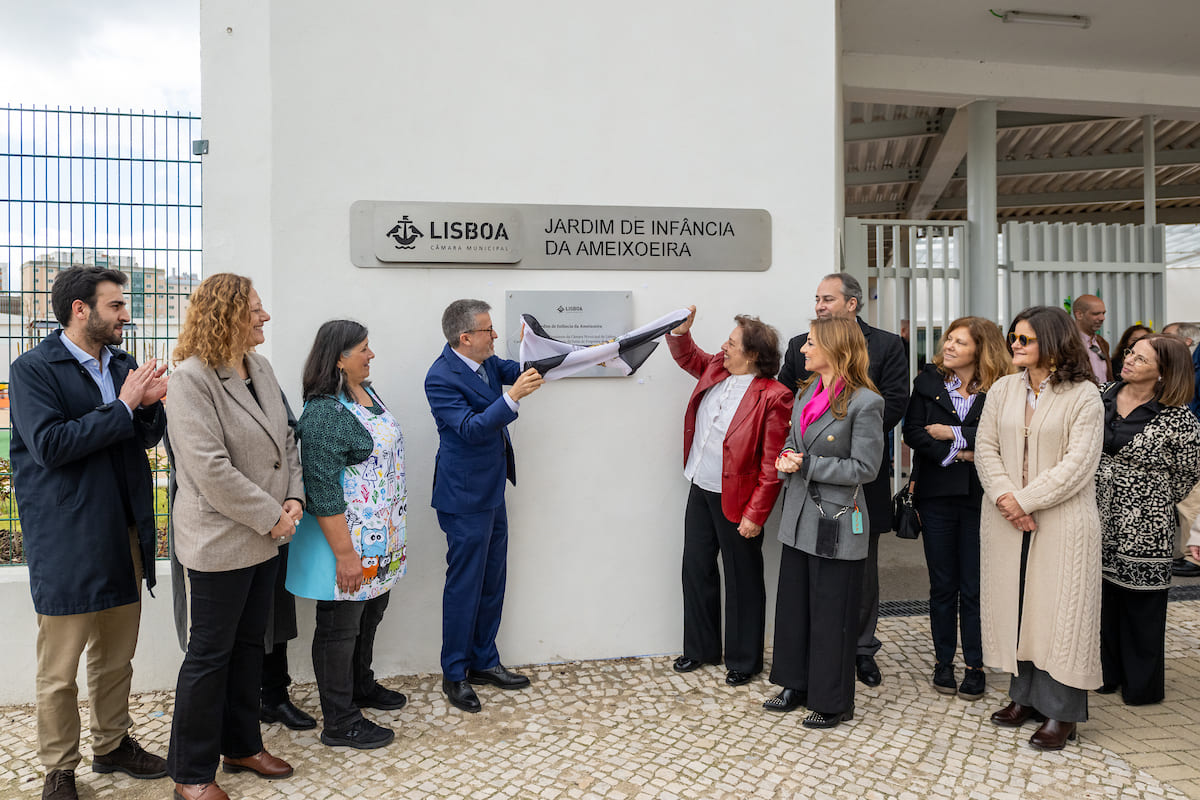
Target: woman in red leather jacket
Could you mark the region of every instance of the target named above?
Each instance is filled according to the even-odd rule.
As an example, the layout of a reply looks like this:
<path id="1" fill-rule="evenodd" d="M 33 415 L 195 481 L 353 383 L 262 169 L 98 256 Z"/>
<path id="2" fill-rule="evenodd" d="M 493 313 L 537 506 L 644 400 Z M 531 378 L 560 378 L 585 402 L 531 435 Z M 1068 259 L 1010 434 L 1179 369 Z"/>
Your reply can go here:
<path id="1" fill-rule="evenodd" d="M 765 595 L 761 532 L 782 487 L 774 462 L 787 436 L 794 395 L 773 378 L 780 366 L 779 333 L 755 317 L 741 315 L 719 354 L 711 355 L 700 350 L 689 334 L 696 312 L 694 305 L 688 318 L 667 337 L 671 353 L 680 367 L 699 380 L 687 405 L 684 428 L 684 476 L 692 483 L 685 512 L 683 564 L 684 636 L 683 654 L 674 661 L 673 670 L 683 673 L 722 661 L 720 593 L 717 559 L 719 553 L 725 573 L 725 617 L 724 658 L 728 686 L 744 685 L 762 670 L 765 623 Z"/>

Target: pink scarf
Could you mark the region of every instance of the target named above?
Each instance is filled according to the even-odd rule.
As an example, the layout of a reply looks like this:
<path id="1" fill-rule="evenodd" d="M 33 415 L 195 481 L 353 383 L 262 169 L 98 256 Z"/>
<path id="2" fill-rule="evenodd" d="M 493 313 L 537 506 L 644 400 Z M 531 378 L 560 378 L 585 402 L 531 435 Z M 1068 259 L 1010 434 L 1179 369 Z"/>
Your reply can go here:
<path id="1" fill-rule="evenodd" d="M 818 378 L 818 390 L 809 400 L 802 410 L 800 418 L 800 432 L 802 437 L 810 424 L 819 418 L 830 409 L 831 397 L 841 393 L 844 387 L 844 381 L 839 377 L 835 381 L 832 391 L 822 391 L 823 387 L 821 378 Z"/>

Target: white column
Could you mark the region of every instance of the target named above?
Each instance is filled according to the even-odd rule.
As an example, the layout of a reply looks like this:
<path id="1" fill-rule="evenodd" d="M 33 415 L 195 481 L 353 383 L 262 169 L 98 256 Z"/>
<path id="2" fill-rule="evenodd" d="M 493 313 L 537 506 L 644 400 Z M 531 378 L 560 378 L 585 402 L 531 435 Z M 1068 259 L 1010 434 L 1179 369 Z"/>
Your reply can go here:
<path id="1" fill-rule="evenodd" d="M 975 101 L 965 108 L 968 115 L 967 183 L 968 247 L 966 270 L 967 274 L 967 313 L 1004 322 L 998 319 L 999 305 L 997 266 L 997 148 L 997 101 Z"/>
<path id="2" fill-rule="evenodd" d="M 1150 228 L 1156 224 L 1155 143 L 1154 118 L 1151 114 L 1143 117 L 1143 154 L 1144 176 L 1144 222 L 1148 234 Z"/>

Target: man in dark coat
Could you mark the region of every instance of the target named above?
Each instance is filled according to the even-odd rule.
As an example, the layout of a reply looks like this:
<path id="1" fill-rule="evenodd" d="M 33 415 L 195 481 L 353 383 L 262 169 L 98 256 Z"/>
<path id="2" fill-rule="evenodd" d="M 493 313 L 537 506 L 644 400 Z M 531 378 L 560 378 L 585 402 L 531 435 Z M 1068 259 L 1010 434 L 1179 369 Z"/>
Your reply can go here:
<path id="1" fill-rule="evenodd" d="M 903 340 L 898 336 L 870 326 L 857 317 L 862 301 L 862 287 L 852 275 L 843 272 L 827 275 L 817 287 L 815 313 L 817 318 L 840 317 L 857 320 L 866 340 L 869 359 L 869 375 L 884 399 L 883 432 L 888 435 L 902 418 L 906 408 L 909 392 L 908 360 Z M 879 536 L 891 528 L 890 447 L 885 447 L 884 455 L 875 478 L 862 487 L 870 521 L 870 538 L 863 585 L 856 664 L 858 679 L 868 686 L 878 686 L 882 681 L 874 657 L 881 645 L 875 634 L 879 611 L 878 548 Z M 801 348 L 807 340 L 806 333 L 790 339 L 778 380 L 794 391 L 800 381 L 808 377 Z"/>
<path id="2" fill-rule="evenodd" d="M 130 318 L 122 288 L 128 279 L 121 271 L 77 266 L 57 274 L 52 289 L 52 308 L 62 327 L 13 362 L 10 369 L 11 456 L 13 479 L 38 626 L 36 684 L 39 756 L 47 771 L 43 799 L 75 800 L 74 771 L 81 759 L 76 677 L 80 656 L 87 649 L 94 773 L 123 772 L 139 779 L 166 776 L 165 760 L 142 749 L 132 737 L 128 701 L 140 616 L 142 578 L 150 590 L 154 584 L 155 527 L 152 478 L 145 450 L 159 442 L 167 423 L 161 401 L 166 392 L 165 368 L 153 361 L 139 368 L 131 356 L 117 347 Z"/>

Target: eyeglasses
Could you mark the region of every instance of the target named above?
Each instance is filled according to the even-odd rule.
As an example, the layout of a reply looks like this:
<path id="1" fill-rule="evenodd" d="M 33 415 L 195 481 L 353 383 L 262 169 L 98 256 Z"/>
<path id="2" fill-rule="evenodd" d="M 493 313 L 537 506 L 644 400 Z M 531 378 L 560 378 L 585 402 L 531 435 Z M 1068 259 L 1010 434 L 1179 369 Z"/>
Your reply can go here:
<path id="1" fill-rule="evenodd" d="M 1153 366 L 1150 361 L 1143 356 L 1134 352 L 1132 348 L 1126 348 L 1123 353 L 1125 360 L 1129 361 L 1136 366 Z"/>
<path id="2" fill-rule="evenodd" d="M 488 328 L 482 329 L 475 329 L 467 331 L 467 333 L 486 332 L 484 333 L 494 334 L 495 332 L 494 326 L 489 326 Z"/>
<path id="3" fill-rule="evenodd" d="M 1036 343 L 1038 340 L 1036 336 L 1018 335 L 1014 333 L 1009 333 L 1007 339 L 1009 344 L 1019 343 L 1022 347 L 1026 347 L 1031 343 Z"/>

